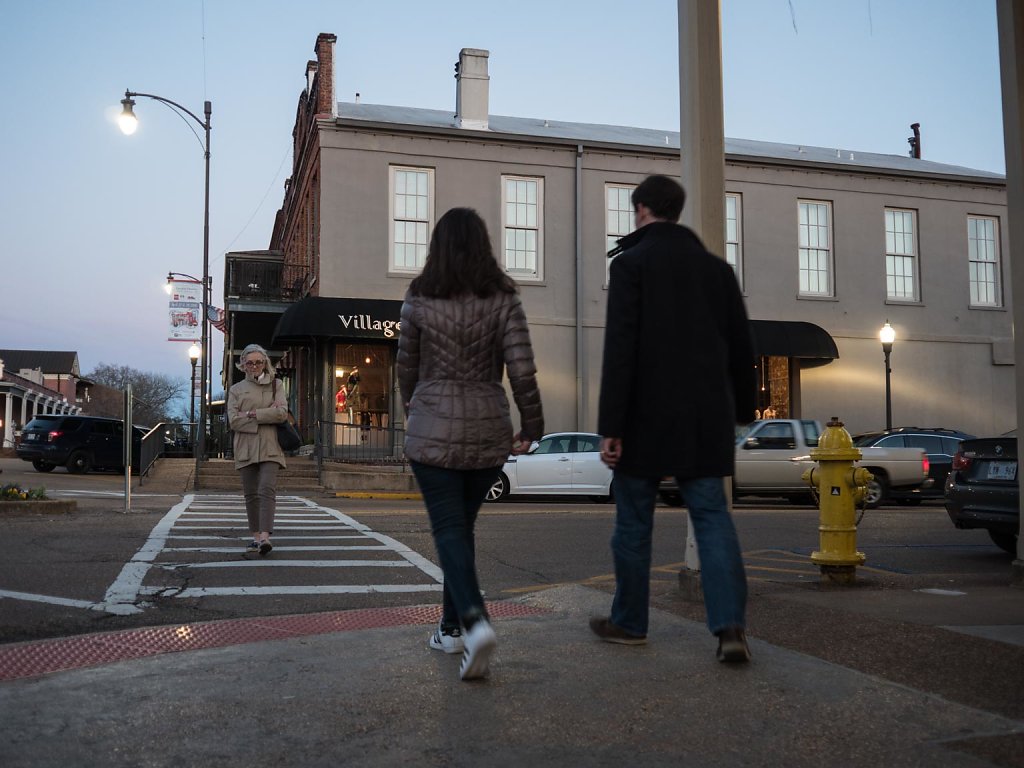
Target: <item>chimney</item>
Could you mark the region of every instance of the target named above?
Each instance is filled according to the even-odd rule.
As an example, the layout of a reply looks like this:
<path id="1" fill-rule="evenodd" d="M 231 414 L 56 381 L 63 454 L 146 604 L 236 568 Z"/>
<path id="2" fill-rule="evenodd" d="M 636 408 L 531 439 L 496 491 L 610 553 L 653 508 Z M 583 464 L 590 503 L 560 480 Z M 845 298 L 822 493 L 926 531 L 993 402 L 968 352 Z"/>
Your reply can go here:
<path id="1" fill-rule="evenodd" d="M 910 146 L 909 156 L 916 159 L 921 159 L 921 146 L 920 123 L 914 123 L 910 126 L 914 135 L 908 138 L 907 140 Z"/>
<path id="2" fill-rule="evenodd" d="M 306 74 L 307 85 L 306 90 L 307 95 L 312 95 L 315 78 L 318 68 L 317 61 L 311 60 L 307 62 Z"/>
<path id="3" fill-rule="evenodd" d="M 314 50 L 317 58 L 317 78 L 318 84 L 316 98 L 315 114 L 337 116 L 337 107 L 334 95 L 334 74 L 333 61 L 334 45 L 337 39 L 336 35 L 328 33 L 320 33 L 317 38 Z"/>
<path id="4" fill-rule="evenodd" d="M 489 110 L 488 99 L 489 80 L 488 71 L 488 63 L 489 51 L 480 49 L 465 48 L 460 51 L 459 60 L 455 67 L 455 77 L 457 82 L 456 103 L 456 125 L 461 128 L 487 130 Z"/>

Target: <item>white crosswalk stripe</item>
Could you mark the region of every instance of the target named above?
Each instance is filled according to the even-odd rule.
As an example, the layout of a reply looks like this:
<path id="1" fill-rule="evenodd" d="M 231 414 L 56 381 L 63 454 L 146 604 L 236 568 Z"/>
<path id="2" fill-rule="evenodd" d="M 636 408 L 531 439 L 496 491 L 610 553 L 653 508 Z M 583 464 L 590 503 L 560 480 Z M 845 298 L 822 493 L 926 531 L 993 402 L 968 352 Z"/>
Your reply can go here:
<path id="1" fill-rule="evenodd" d="M 107 591 L 99 609 L 118 614 L 141 613 L 140 597 L 184 598 L 224 596 L 315 595 L 429 592 L 442 590 L 442 573 L 434 563 L 400 542 L 342 513 L 298 496 L 278 496 L 272 554 L 265 557 L 245 552 L 251 538 L 242 497 L 237 494 L 189 494 L 166 514 Z M 167 580 L 185 574 L 178 585 L 168 587 Z M 248 581 L 259 573 L 259 584 Z"/>

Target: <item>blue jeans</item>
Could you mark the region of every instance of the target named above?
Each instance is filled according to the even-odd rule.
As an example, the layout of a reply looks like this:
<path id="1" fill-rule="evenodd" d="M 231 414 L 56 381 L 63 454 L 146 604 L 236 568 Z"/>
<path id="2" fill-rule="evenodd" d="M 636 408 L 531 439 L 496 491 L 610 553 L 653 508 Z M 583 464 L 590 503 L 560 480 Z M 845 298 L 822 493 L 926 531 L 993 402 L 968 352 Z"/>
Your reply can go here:
<path id="1" fill-rule="evenodd" d="M 474 526 L 479 511 L 488 490 L 497 479 L 501 467 L 476 470 L 453 470 L 409 462 L 423 495 L 431 525 L 440 564 L 444 575 L 442 625 L 449 629 L 462 625 L 468 629 L 479 618 L 486 618 L 487 614 L 479 586 L 475 564 Z"/>
<path id="2" fill-rule="evenodd" d="M 714 635 L 728 627 L 744 627 L 747 587 L 739 542 L 728 508 L 722 478 L 676 478 L 683 500 L 688 509 L 701 563 L 702 581 L 708 627 Z M 611 544 L 615 563 L 616 589 L 610 620 L 626 631 L 639 635 L 647 635 L 649 612 L 649 581 L 654 513 L 659 479 L 634 476 L 615 471 L 613 484 L 616 507 L 616 522 Z"/>

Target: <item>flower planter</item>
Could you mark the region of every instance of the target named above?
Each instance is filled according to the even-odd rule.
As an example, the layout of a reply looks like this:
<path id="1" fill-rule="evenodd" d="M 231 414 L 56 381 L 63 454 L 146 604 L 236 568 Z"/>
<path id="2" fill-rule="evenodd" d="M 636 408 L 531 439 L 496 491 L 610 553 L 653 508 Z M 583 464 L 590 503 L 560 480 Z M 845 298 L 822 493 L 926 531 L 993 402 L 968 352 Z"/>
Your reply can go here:
<path id="1" fill-rule="evenodd" d="M 77 507 L 77 501 L 73 500 L 0 500 L 0 515 L 18 513 L 62 514 L 75 511 Z"/>

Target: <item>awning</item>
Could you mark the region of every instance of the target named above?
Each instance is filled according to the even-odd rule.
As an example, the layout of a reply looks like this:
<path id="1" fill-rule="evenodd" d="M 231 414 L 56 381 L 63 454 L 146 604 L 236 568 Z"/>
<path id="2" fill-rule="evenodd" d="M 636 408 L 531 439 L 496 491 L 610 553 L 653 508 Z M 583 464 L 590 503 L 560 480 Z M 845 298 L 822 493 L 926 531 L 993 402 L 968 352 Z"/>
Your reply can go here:
<path id="1" fill-rule="evenodd" d="M 309 343 L 315 339 L 336 338 L 397 339 L 402 301 L 371 299 L 321 297 L 305 297 L 285 311 L 278 322 L 273 335 L 273 342 L 275 346 L 285 342 Z"/>
<path id="2" fill-rule="evenodd" d="M 813 323 L 796 321 L 750 320 L 751 331 L 755 354 L 759 356 L 780 356 L 818 360 L 820 364 L 839 357 L 837 346 L 828 332 Z"/>

